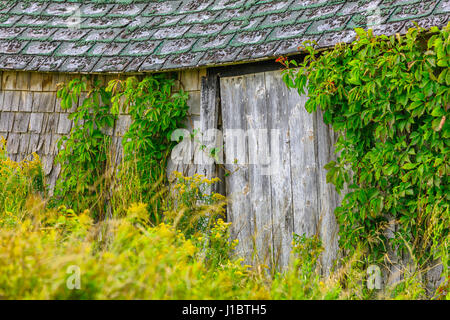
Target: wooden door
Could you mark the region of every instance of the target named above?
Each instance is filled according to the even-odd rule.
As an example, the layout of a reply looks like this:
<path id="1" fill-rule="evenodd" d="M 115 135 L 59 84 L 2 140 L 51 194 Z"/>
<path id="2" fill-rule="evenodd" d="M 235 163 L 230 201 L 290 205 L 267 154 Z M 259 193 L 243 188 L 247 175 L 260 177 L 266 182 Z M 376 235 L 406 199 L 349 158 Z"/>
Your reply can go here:
<path id="1" fill-rule="evenodd" d="M 294 90 L 289 90 L 283 82 L 279 70 L 245 75 L 220 78 L 220 88 L 224 151 L 224 166 L 229 174 L 225 177 L 226 193 L 230 200 L 227 210 L 228 220 L 232 222 L 232 237 L 239 239 L 238 252 L 246 257 L 247 262 L 257 261 L 265 263 L 270 266 L 284 267 L 288 264 L 294 233 L 310 236 L 317 234 L 321 237 L 325 251 L 321 260 L 325 269 L 329 269 L 337 251 L 337 229 L 333 212 L 339 198 L 333 187 L 325 182 L 326 170 L 322 167 L 334 158 L 332 146 L 336 136 L 323 122 L 321 114 L 308 114 L 304 107 L 307 97 L 301 96 Z"/>

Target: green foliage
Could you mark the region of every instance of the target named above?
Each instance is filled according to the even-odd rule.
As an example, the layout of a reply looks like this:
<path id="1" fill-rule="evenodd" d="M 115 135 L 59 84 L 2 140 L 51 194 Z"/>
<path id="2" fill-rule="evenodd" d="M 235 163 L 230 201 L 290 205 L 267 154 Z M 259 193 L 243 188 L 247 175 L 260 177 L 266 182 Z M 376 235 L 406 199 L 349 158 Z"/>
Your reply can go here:
<path id="1" fill-rule="evenodd" d="M 9 200 L 22 203 L 8 211 L 0 209 L 0 299 L 365 299 L 369 297 L 364 294 L 364 273 L 354 266 L 360 257 L 352 258 L 345 266 L 329 276 L 322 276 L 319 271 L 319 256 L 322 250 L 319 239 L 294 236 L 293 262 L 285 272 L 276 274 L 274 278 L 269 277 L 264 265 L 243 265 L 243 259 L 230 254 L 237 242 L 230 240 L 230 223 L 226 223 L 221 219 L 211 221 L 210 227 L 187 236 L 180 228 L 180 224 L 169 215 L 163 223 L 155 224 L 150 218 L 146 203 L 134 203 L 128 207 L 125 215 L 95 222 L 88 210 L 78 212 L 64 206 L 49 209 L 46 205 L 46 199 L 36 194 L 36 189 L 26 193 L 8 194 Z M 185 203 L 191 214 L 205 211 L 205 201 L 213 204 L 224 199 L 206 191 L 200 195 L 197 191 L 198 208 L 195 201 Z M 410 284 L 395 288 L 392 298 L 409 299 L 418 296 Z M 4 156 L 1 171 L 6 176 L 7 168 L 16 168 L 20 165 Z M 207 208 L 211 217 L 223 214 L 223 207 L 212 205 Z M 36 169 L 20 172 L 31 187 Z M 186 183 L 178 182 L 187 189 L 180 195 L 181 187 L 174 190 L 174 199 L 183 199 L 183 194 L 190 194 Z M 448 282 L 439 289 L 437 298 L 448 299 Z M 67 284 L 73 284 L 74 270 L 79 270 L 80 287 L 70 288 Z M 203 189 L 204 177 L 197 176 L 190 179 L 179 179 L 191 184 L 194 178 L 200 181 L 194 183 Z M 186 212 L 181 204 L 175 218 Z M 17 172 L 8 169 L 9 174 L 14 176 Z"/>
<path id="2" fill-rule="evenodd" d="M 285 272 L 275 274 L 274 281 L 272 288 L 272 295 L 274 299 L 322 299 L 326 300 L 339 299 L 342 293 L 342 287 L 337 280 L 330 278 L 324 278 L 320 273 L 320 264 L 319 259 L 320 255 L 323 250 L 320 240 L 316 236 L 308 238 L 303 235 L 301 236 L 294 234 L 291 264 L 290 268 Z"/>
<path id="3" fill-rule="evenodd" d="M 356 29 L 359 38 L 350 45 L 336 45 L 334 49 L 319 54 L 312 45 L 306 44 L 307 56 L 302 64 L 279 59 L 287 67 L 283 76 L 287 85 L 298 90 L 301 95 L 307 89 L 309 98 L 305 107 L 310 113 L 319 107 L 322 109 L 324 122 L 333 126 L 340 136 L 335 146 L 338 153 L 337 160 L 326 165 L 328 182 L 333 183 L 340 192 L 347 183 L 349 191 L 335 213 L 340 227 L 340 246 L 352 253 L 357 243 L 364 243 L 369 250 L 371 262 L 379 262 L 385 255 L 389 246 L 398 248 L 400 254 L 408 254 L 420 267 L 434 259 L 440 258 L 444 268 L 444 275 L 448 275 L 449 259 L 449 229 L 450 225 L 448 176 L 450 167 L 449 160 L 449 138 L 450 64 L 449 25 L 441 30 L 434 28 L 428 31 L 418 28 L 411 28 L 405 36 L 374 36 L 371 30 Z M 390 218 L 396 226 L 392 239 L 387 239 L 385 231 Z"/>
<path id="4" fill-rule="evenodd" d="M 151 221 L 146 204 L 138 203 L 130 206 L 125 216 L 93 223 L 88 210 L 80 213 L 66 207 L 46 208 L 44 199 L 30 194 L 26 200 L 26 204 L 7 213 L 0 211 L 0 222 L 7 216 L 15 223 L 0 225 L 0 298 L 5 299 L 204 299 L 266 298 L 267 290 L 260 282 L 248 280 L 248 266 L 242 266 L 240 259 L 232 258 L 229 251 L 224 254 L 226 248 L 232 248 L 229 242 L 229 225 L 221 220 L 212 223 L 209 230 L 202 230 L 204 238 L 211 238 L 212 248 L 205 250 L 205 241 L 199 235 L 187 237 L 169 217 L 163 222 L 156 225 Z M 72 266 L 80 269 L 80 288 L 71 290 L 67 285 L 71 275 L 69 271 Z M 222 207 L 210 206 L 212 217 L 222 212 Z M 193 203 L 192 212 L 200 211 Z M 205 194 L 204 199 L 212 199 L 210 194 Z M 26 177 L 32 177 L 31 171 L 27 171 Z M 221 211 L 214 214 L 216 208 Z"/>
<path id="5" fill-rule="evenodd" d="M 61 165 L 61 172 L 55 190 L 55 196 L 77 210 L 87 206 L 90 207 L 94 206 L 99 217 L 103 217 L 105 212 L 105 206 L 103 201 L 99 201 L 99 197 L 102 198 L 102 193 L 98 190 L 105 190 L 96 185 L 105 181 L 101 179 L 105 172 L 111 138 L 105 134 L 105 130 L 113 128 L 115 117 L 110 111 L 111 94 L 105 90 L 97 79 L 92 82 L 92 87 L 87 93 L 88 81 L 87 78 L 75 79 L 64 85 L 58 90 L 57 97 L 61 99 L 61 109 L 68 110 L 79 104 L 74 112 L 69 115 L 69 119 L 73 121 L 73 126 L 69 136 L 64 136 L 59 140 L 57 145 L 59 151 L 57 160 Z M 82 97 L 83 92 L 87 92 L 86 97 Z M 77 102 L 82 99 L 81 103 Z"/>
<path id="6" fill-rule="evenodd" d="M 89 86 L 86 78 L 72 80 L 58 91 L 62 109 L 69 110 L 82 99 L 80 106 L 69 116 L 74 123 L 69 137 L 64 137 L 58 142 L 59 153 L 57 158 L 62 168 L 55 191 L 55 198 L 78 211 L 89 207 L 96 218 L 104 218 L 111 201 L 118 204 L 118 195 L 111 195 L 111 190 L 121 184 L 125 184 L 129 173 L 137 177 L 131 189 L 137 193 L 142 201 L 153 204 L 152 213 L 156 222 L 159 218 L 158 211 L 162 206 L 166 187 L 166 169 L 168 157 L 174 144 L 170 138 L 173 131 L 181 126 L 187 114 L 188 107 L 186 103 L 188 96 L 184 91 L 172 93 L 175 81 L 163 75 L 146 76 L 141 82 L 135 77 L 130 77 L 125 80 L 111 80 L 106 88 L 98 81 L 93 81 L 91 88 L 84 99 L 83 95 Z M 132 122 L 122 141 L 124 154 L 123 162 L 117 172 L 112 160 L 111 137 L 106 133 L 113 128 L 119 112 L 125 112 L 131 116 Z M 121 208 L 113 208 L 113 213 L 122 212 Z M 122 196 L 125 190 L 119 187 Z"/>
<path id="7" fill-rule="evenodd" d="M 192 177 L 185 177 L 179 172 L 172 172 L 174 178 L 173 189 L 171 196 L 171 201 L 167 204 L 169 209 L 164 212 L 164 216 L 171 221 L 181 230 L 187 235 L 199 233 L 205 233 L 210 227 L 210 223 L 216 220 L 217 216 L 225 217 L 225 197 L 217 193 L 212 193 L 208 192 L 212 185 L 220 180 L 219 178 L 209 179 L 202 175 L 196 174 Z"/>
<path id="8" fill-rule="evenodd" d="M 178 128 L 182 127 L 187 114 L 188 109 L 187 100 L 189 95 L 182 90 L 178 92 L 172 92 L 175 81 L 163 74 L 146 77 L 141 81 L 134 77 L 130 77 L 125 80 L 114 80 L 109 83 L 107 91 L 112 93 L 112 112 L 126 111 L 132 118 L 132 123 L 123 138 L 123 142 L 125 161 L 134 162 L 139 173 L 144 193 L 149 193 L 150 197 L 160 189 L 152 190 L 155 184 L 164 185 L 161 181 L 165 182 L 167 161 L 175 142 L 171 141 L 172 132 Z"/>
<path id="9" fill-rule="evenodd" d="M 308 278 L 319 271 L 319 257 L 323 250 L 320 239 L 316 236 L 309 238 L 304 235 L 300 236 L 294 233 L 293 238 L 293 247 L 292 252 L 295 257 L 294 262 L 294 268 L 298 274 L 302 277 Z"/>
<path id="10" fill-rule="evenodd" d="M 11 161 L 7 156 L 6 141 L 0 136 L 0 212 L 5 214 L 0 219 L 0 226 L 5 225 L 16 224 L 12 216 L 14 212 L 20 212 L 26 204 L 26 200 L 28 196 L 34 193 L 45 194 L 44 181 L 44 175 L 41 166 L 39 156 L 34 153 L 32 161 L 26 160 L 18 162 Z"/>

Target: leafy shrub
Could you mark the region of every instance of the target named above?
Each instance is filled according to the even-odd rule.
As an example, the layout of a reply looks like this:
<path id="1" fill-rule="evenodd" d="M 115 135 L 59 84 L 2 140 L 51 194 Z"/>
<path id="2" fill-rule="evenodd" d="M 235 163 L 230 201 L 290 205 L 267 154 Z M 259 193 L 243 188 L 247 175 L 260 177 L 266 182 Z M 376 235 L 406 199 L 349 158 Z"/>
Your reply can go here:
<path id="1" fill-rule="evenodd" d="M 371 30 L 356 29 L 359 38 L 350 45 L 336 45 L 334 49 L 319 54 L 312 45 L 306 44 L 307 55 L 303 63 L 281 59 L 286 68 L 283 76 L 287 85 L 303 94 L 307 86 L 309 99 L 305 107 L 310 113 L 320 107 L 323 111 L 323 121 L 333 126 L 340 136 L 335 146 L 338 153 L 337 160 L 326 165 L 328 182 L 333 183 L 339 192 L 346 182 L 350 190 L 335 212 L 340 229 L 340 246 L 351 254 L 358 243 L 363 243 L 368 250 L 370 263 L 379 263 L 385 258 L 389 248 L 397 248 L 400 255 L 409 256 L 418 273 L 433 260 L 439 260 L 443 267 L 443 276 L 447 277 L 449 268 L 450 223 L 448 182 L 449 172 L 449 121 L 450 81 L 449 60 L 450 52 L 449 25 L 441 30 L 434 28 L 428 31 L 418 28 L 411 28 L 405 36 L 374 36 Z M 386 229 L 391 219 L 395 227 L 393 237 L 387 237 Z"/>

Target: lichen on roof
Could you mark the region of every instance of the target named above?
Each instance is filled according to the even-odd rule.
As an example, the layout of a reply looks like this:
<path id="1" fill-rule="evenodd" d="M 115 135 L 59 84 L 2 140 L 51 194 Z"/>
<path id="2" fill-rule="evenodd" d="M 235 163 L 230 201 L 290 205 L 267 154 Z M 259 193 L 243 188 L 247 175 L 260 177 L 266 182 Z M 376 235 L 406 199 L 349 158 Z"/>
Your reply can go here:
<path id="1" fill-rule="evenodd" d="M 415 20 L 421 27 L 442 26 L 447 25 L 450 14 L 450 0 L 279 0 L 193 0 L 150 1 L 146 0 L 93 0 L 89 1 L 39 0 L 0 0 L 0 70 L 58 71 L 63 72 L 136 72 L 168 70 L 227 64 L 267 58 L 294 53 L 305 40 L 315 40 L 319 47 L 328 47 L 340 42 L 350 42 L 355 38 L 355 27 L 372 28 L 375 34 L 405 33 Z"/>

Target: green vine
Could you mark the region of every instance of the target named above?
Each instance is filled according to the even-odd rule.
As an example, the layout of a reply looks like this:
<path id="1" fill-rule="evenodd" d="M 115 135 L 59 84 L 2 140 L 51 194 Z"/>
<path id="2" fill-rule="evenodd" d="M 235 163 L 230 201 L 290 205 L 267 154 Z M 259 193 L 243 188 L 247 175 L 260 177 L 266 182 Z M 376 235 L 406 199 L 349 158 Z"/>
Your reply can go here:
<path id="1" fill-rule="evenodd" d="M 369 261 L 380 262 L 387 257 L 388 248 L 398 249 L 398 255 L 406 254 L 419 268 L 439 257 L 443 266 L 444 277 L 448 275 L 450 238 L 449 191 L 448 182 L 449 168 L 449 145 L 450 69 L 449 25 L 441 30 L 434 28 L 428 31 L 418 27 L 410 29 L 405 36 L 374 36 L 371 30 L 356 29 L 358 37 L 351 45 L 337 45 L 331 50 L 319 53 L 311 44 L 304 44 L 308 55 L 301 64 L 282 57 L 278 61 L 284 64 L 283 79 L 290 88 L 296 88 L 302 95 L 308 87 L 306 109 L 311 113 L 319 107 L 323 110 L 324 122 L 333 126 L 340 136 L 335 146 L 338 153 L 337 160 L 326 165 L 328 182 L 333 183 L 340 192 L 347 183 L 349 190 L 341 205 L 335 212 L 340 228 L 340 246 L 351 253 L 358 243 L 364 243 L 370 253 Z M 386 230 L 389 222 L 395 226 L 392 237 L 388 237 Z"/>
<path id="2" fill-rule="evenodd" d="M 188 96 L 183 90 L 172 93 L 175 80 L 163 75 L 152 75 L 140 81 L 135 77 L 130 77 L 125 80 L 118 79 L 110 81 L 106 87 L 101 85 L 99 81 L 93 81 L 91 89 L 83 99 L 82 94 L 88 90 L 88 78 L 75 79 L 64 85 L 58 90 L 58 96 L 61 100 L 62 110 L 70 110 L 74 104 L 80 104 L 69 117 L 74 123 L 69 136 L 62 137 L 58 143 L 59 153 L 57 159 L 62 169 L 55 190 L 55 199 L 79 211 L 87 208 L 92 210 L 99 219 L 104 218 L 107 211 L 108 202 L 111 197 L 112 180 L 116 179 L 115 183 L 126 183 L 120 179 L 127 175 L 131 163 L 138 176 L 138 187 L 132 185 L 139 193 L 146 195 L 146 199 L 138 199 L 142 201 L 153 199 L 155 195 L 164 191 L 165 186 L 167 161 L 174 143 L 170 139 L 173 131 L 181 127 L 188 110 L 187 102 Z M 114 128 L 115 121 L 122 111 L 131 116 L 132 122 L 122 140 L 124 155 L 117 177 L 106 172 L 114 165 L 111 152 L 111 136 L 107 133 Z M 155 215 L 161 206 L 161 201 L 147 201 L 156 206 L 154 211 Z M 82 103 L 77 102 L 82 99 Z"/>
<path id="3" fill-rule="evenodd" d="M 111 142 L 111 137 L 103 133 L 109 128 L 113 128 L 116 117 L 110 111 L 111 94 L 102 87 L 99 81 L 95 79 L 92 83 L 92 88 L 73 113 L 69 114 L 69 119 L 73 121 L 73 126 L 69 135 L 61 138 L 57 144 L 59 152 L 56 161 L 61 164 L 61 172 L 55 188 L 55 196 L 70 204 L 76 211 L 86 205 L 86 199 L 89 207 L 94 206 L 101 218 L 105 212 L 103 201 L 99 201 L 100 189 L 98 184 L 104 182 L 101 178 L 105 172 L 107 160 L 107 155 Z M 78 100 L 82 98 L 82 93 L 87 91 L 88 82 L 87 78 L 73 80 L 58 90 L 57 97 L 61 99 L 61 109 L 66 110 L 73 108 L 74 103 L 78 105 Z"/>
<path id="4" fill-rule="evenodd" d="M 138 173 L 143 194 L 152 197 L 163 189 L 167 181 L 166 169 L 168 158 L 175 142 L 170 140 L 172 133 L 178 128 L 182 127 L 189 108 L 187 104 L 188 94 L 182 90 L 174 93 L 172 91 L 175 84 L 175 80 L 167 77 L 167 75 L 162 74 L 145 77 L 141 82 L 135 77 L 130 77 L 125 80 L 112 80 L 106 89 L 113 94 L 112 103 L 112 111 L 117 114 L 121 109 L 131 116 L 132 122 L 128 130 L 123 137 L 124 161 L 133 163 Z M 150 202 L 155 206 L 152 211 L 156 219 L 161 205 L 161 201 Z"/>

